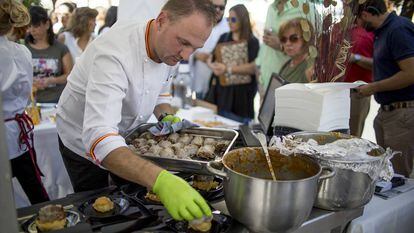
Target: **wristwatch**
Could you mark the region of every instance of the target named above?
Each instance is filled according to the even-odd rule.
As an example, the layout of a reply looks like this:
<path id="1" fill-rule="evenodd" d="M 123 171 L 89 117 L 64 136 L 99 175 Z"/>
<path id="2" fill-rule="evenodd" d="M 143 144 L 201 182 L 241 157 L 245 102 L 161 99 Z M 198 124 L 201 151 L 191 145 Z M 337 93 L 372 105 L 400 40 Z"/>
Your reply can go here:
<path id="1" fill-rule="evenodd" d="M 361 61 L 362 57 L 360 54 L 354 54 L 354 63 Z"/>

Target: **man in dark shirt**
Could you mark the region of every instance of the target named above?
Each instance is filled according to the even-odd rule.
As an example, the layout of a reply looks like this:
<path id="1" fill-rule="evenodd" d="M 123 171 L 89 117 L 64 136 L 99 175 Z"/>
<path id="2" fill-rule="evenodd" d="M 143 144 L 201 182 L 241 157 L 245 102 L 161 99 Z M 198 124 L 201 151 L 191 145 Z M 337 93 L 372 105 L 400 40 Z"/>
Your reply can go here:
<path id="1" fill-rule="evenodd" d="M 381 106 L 374 122 L 374 127 L 378 144 L 384 147 L 389 147 L 396 151 L 402 151 L 401 155 L 394 156 L 392 160 L 395 172 L 404 175 L 408 177 L 411 173 L 413 168 L 414 146 L 413 140 L 414 138 L 414 24 L 405 18 L 396 15 L 395 12 L 390 13 L 386 11 L 386 6 L 383 0 L 368 0 L 360 6 L 358 13 L 358 17 L 362 19 L 365 24 L 366 31 L 374 31 L 375 35 L 374 48 L 374 63 L 373 67 L 374 75 L 374 82 L 360 87 L 357 91 L 363 96 L 375 95 L 375 99 Z"/>
<path id="2" fill-rule="evenodd" d="M 372 83 L 372 65 L 373 61 L 372 56 L 373 56 L 374 34 L 371 32 L 367 32 L 363 27 L 363 19 L 357 18 L 354 25 L 351 30 L 351 40 L 352 44 L 350 60 L 350 64 L 346 71 L 345 82 L 363 81 L 367 83 Z M 350 124 L 350 134 L 361 138 L 364 127 L 366 118 L 370 109 L 371 96 L 362 97 L 356 92 L 351 92 L 351 101 Z"/>

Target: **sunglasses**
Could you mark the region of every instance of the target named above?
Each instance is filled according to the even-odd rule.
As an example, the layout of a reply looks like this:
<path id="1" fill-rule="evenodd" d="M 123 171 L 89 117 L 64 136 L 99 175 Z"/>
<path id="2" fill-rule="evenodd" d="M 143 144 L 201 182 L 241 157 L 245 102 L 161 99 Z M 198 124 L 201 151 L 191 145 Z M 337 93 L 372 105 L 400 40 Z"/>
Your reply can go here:
<path id="1" fill-rule="evenodd" d="M 225 5 L 217 5 L 213 4 L 213 6 L 214 6 L 216 10 L 224 11 L 225 9 Z"/>
<path id="2" fill-rule="evenodd" d="M 291 43 L 295 43 L 298 42 L 300 38 L 297 34 L 292 34 L 294 35 L 290 35 L 289 37 L 281 37 L 280 42 L 283 44 L 287 43 L 289 40 Z"/>
<path id="3" fill-rule="evenodd" d="M 228 17 L 227 20 L 228 22 L 235 23 L 238 21 L 236 17 Z"/>

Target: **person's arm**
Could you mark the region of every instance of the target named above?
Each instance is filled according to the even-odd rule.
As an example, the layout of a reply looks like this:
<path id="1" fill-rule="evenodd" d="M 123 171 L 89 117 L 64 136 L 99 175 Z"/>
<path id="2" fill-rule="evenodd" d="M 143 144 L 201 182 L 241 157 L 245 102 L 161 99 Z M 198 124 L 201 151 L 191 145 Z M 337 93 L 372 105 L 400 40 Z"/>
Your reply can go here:
<path id="1" fill-rule="evenodd" d="M 65 43 L 65 35 L 62 33 L 58 35 L 57 40 L 63 44 Z"/>
<path id="2" fill-rule="evenodd" d="M 105 158 L 102 162 L 103 166 L 118 176 L 128 180 L 142 185 L 148 188 L 148 190 L 152 190 L 154 184 L 158 176 L 163 169 L 148 161 L 135 154 L 127 147 L 119 147 L 110 152 Z"/>
<path id="3" fill-rule="evenodd" d="M 73 63 L 71 55 L 68 51 L 62 58 L 62 61 L 63 71 L 62 75 L 52 78 L 46 79 L 47 85 L 52 84 L 66 84 L 68 75 L 72 69 L 73 65 Z"/>
<path id="4" fill-rule="evenodd" d="M 368 70 L 372 70 L 373 64 L 373 59 L 359 54 L 351 54 L 350 61 L 350 62 L 355 64 L 363 68 Z"/>
<path id="5" fill-rule="evenodd" d="M 400 61 L 399 60 L 398 64 L 401 70 L 397 73 L 389 78 L 379 81 L 368 84 L 357 88 L 359 94 L 363 96 L 369 96 L 378 92 L 391 91 L 401 89 L 414 84 L 414 56 Z"/>
<path id="6" fill-rule="evenodd" d="M 196 52 L 194 55 L 195 59 L 205 63 L 207 63 L 207 61 L 210 56 L 210 54 L 205 52 Z"/>

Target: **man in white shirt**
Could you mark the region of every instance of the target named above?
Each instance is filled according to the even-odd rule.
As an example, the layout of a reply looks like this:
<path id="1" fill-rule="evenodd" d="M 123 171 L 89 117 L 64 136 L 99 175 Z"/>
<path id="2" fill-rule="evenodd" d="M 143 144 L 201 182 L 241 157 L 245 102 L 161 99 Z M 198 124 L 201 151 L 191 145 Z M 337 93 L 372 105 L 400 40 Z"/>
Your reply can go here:
<path id="1" fill-rule="evenodd" d="M 216 10 L 217 14 L 217 22 L 212 31 L 209 37 L 205 43 L 203 48 L 198 49 L 190 58 L 190 62 L 192 81 L 192 90 L 196 92 L 198 98 L 204 98 L 208 90 L 210 78 L 213 71 L 207 66 L 207 60 L 213 51 L 221 35 L 229 31 L 229 26 L 227 20 L 223 19 L 224 14 L 227 0 L 211 0 Z"/>
<path id="2" fill-rule="evenodd" d="M 60 147 L 63 159 L 76 192 L 99 188 L 107 186 L 108 171 L 122 178 L 142 185 L 153 191 L 158 196 L 173 218 L 189 220 L 211 215 L 211 211 L 203 198 L 183 180 L 137 155 L 128 148 L 122 135 L 139 125 L 146 122 L 153 112 L 161 120 L 175 121 L 170 104 L 169 85 L 175 73 L 175 66 L 181 59 L 187 59 L 194 50 L 203 46 L 211 31 L 215 18 L 214 9 L 209 0 L 169 0 L 164 6 L 157 18 L 143 23 L 132 22 L 115 24 L 112 29 L 91 43 L 82 55 L 69 76 L 67 85 L 60 98 L 57 114 L 57 127 L 60 140 Z"/>

